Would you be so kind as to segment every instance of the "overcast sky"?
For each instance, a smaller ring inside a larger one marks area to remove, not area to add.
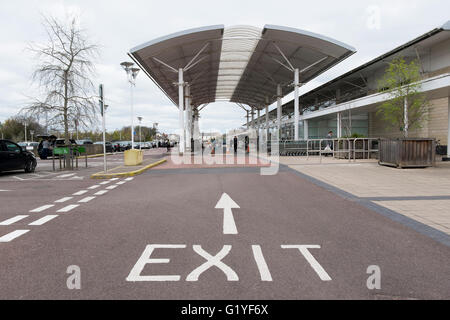
[[[102,46],[101,57],[97,62],[97,78],[93,80],[96,85],[103,82],[110,107],[107,120],[107,129],[112,130],[130,124],[130,106],[129,87],[126,76],[119,63],[128,59],[127,52],[131,48],[158,37],[186,29],[209,25],[222,24],[226,26],[239,25],[253,25],[261,28],[266,24],[282,25],[307,30],[337,39],[356,48],[357,53],[301,88],[303,93],[428,31],[440,26],[450,19],[450,0],[413,0],[367,1],[357,0],[329,1],[239,0],[173,1],[133,0],[122,1],[112,0],[84,0],[74,1],[52,0],[19,0],[9,1],[1,0],[0,7],[0,122],[14,115],[27,103],[27,97],[32,91],[31,73],[34,65],[33,56],[24,49],[31,42],[44,42],[46,38],[42,24],[42,14],[49,14],[62,18],[70,11],[81,15],[81,24],[88,32],[91,39]],[[157,121],[161,130],[168,133],[176,131],[178,122],[178,110],[158,88],[142,73],[138,76],[135,94],[135,115],[144,117],[143,124],[150,125]],[[201,114],[200,127],[202,131],[224,131],[241,126],[244,121],[245,112],[233,104],[220,102],[209,105]],[[290,100],[292,96],[286,96],[284,101]]]

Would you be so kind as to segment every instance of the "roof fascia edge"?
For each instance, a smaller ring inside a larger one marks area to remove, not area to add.
[[[332,38],[319,34],[304,30],[295,28],[276,25],[265,25],[263,28],[262,32],[263,36],[267,30],[267,29],[271,29],[275,30],[295,33],[320,39],[334,44],[353,52],[357,52],[355,48],[347,44]]]
[[[217,30],[221,30],[222,35],[225,27],[224,25],[211,25],[213,26],[208,26],[196,28],[189,29],[181,31],[164,36],[155,39],[135,47],[130,50],[131,53],[134,53],[146,47],[159,43],[175,38],[195,33],[206,31]]]

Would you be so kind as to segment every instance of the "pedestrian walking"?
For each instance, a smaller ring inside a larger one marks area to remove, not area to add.
[[[235,155],[237,152],[238,144],[238,140],[236,136],[234,136],[233,142],[234,150]]]

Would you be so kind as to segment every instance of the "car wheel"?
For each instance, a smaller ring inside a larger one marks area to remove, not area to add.
[[[25,168],[25,172],[28,173],[34,172],[35,170],[36,165],[35,165],[33,161],[28,161],[26,164]]]

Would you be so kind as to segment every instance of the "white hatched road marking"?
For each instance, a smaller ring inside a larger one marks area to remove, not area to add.
[[[53,203],[52,205],[45,205],[29,211],[35,213],[41,212],[48,209],[52,207],[54,207]]]
[[[54,202],[57,203],[63,203],[68,201],[74,198],[72,197],[67,197],[60,199]]]
[[[100,196],[105,194],[109,191],[107,190],[104,190],[100,191],[94,194],[96,196]]]
[[[33,222],[28,225],[33,226],[39,226],[44,224],[49,221],[54,219],[55,218],[59,216],[57,215],[48,215],[44,217]]]
[[[105,189],[112,190],[118,187],[117,185],[113,185],[108,187]]]
[[[80,196],[88,192],[87,190],[82,190],[80,191],[79,191],[73,194],[75,196]]]
[[[18,215],[14,217],[4,221],[0,223],[0,225],[5,226],[7,226],[24,219],[28,217],[30,215]]]
[[[17,238],[30,231],[31,230],[17,230],[0,237],[0,243],[3,242],[9,242]]]
[[[87,197],[77,202],[82,203],[86,203],[96,198],[97,197],[93,196],[91,197]]]
[[[88,188],[90,190],[96,189],[100,187],[100,185],[95,185]]]
[[[74,205],[70,205],[63,208],[57,211],[58,212],[60,212],[65,213],[70,211],[74,209],[80,205],[76,204]]]

